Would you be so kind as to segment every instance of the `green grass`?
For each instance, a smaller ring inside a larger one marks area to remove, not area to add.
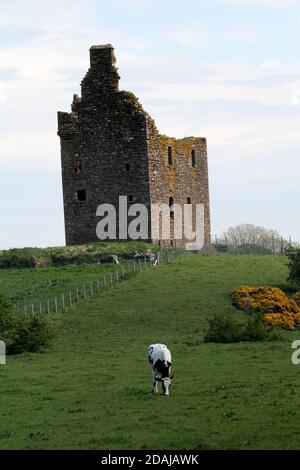
[[[101,265],[97,264],[84,264],[84,265],[61,267],[57,268],[19,269],[12,269],[0,270],[0,290],[10,296],[14,303],[20,307],[25,304],[29,304],[47,300],[75,290],[83,285],[103,278],[104,275],[118,268],[120,271],[120,266],[113,264],[105,264]]]
[[[203,344],[202,340],[207,321],[215,312],[233,313],[239,319],[246,319],[247,315],[232,308],[230,292],[241,284],[260,285],[283,285],[288,275],[285,258],[269,256],[229,256],[209,257],[187,256],[140,274],[99,296],[95,296],[65,313],[52,317],[57,330],[56,339],[51,349],[43,355],[28,354],[8,358],[8,364],[0,367],[0,449],[238,449],[299,449],[300,398],[298,393],[300,368],[291,364],[291,341],[300,338],[300,332],[282,332],[282,340],[271,343],[242,343],[231,345]],[[159,395],[156,399],[150,394],[151,376],[146,356],[148,345],[153,342],[165,342],[172,351],[174,365],[174,381],[169,398]]]

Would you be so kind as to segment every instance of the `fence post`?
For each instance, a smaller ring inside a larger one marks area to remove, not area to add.
[[[62,298],[62,308],[64,312],[65,310],[65,298],[63,293]]]
[[[141,261],[141,259],[139,259],[139,261],[140,273],[142,271],[142,267],[140,266],[142,266]]]
[[[77,301],[78,303],[80,299],[79,298],[79,290],[77,287],[76,292]]]
[[[118,284],[119,280],[119,274],[117,270],[116,272],[116,286]]]
[[[134,260],[133,262],[133,271],[135,274],[136,269],[136,265]]]
[[[57,299],[55,296],[55,312],[58,313],[58,307],[57,303]]]
[[[124,279],[125,275],[125,270],[123,265],[121,265],[122,271],[122,276]]]
[[[100,282],[98,278],[97,283],[97,289],[99,295],[100,292]]]
[[[145,266],[145,270],[147,270],[147,264],[146,255],[144,259]]]
[[[85,283],[83,286],[83,295],[85,301],[86,299],[86,292]]]
[[[42,302],[40,302],[39,306],[40,310],[40,314],[42,314]]]
[[[70,306],[72,306],[72,294],[70,290],[69,292],[69,296]]]
[[[104,283],[104,289],[106,289],[107,285],[106,279],[106,275],[105,274],[103,279]]]
[[[111,287],[113,284],[113,279],[112,272],[110,272],[110,273]]]
[[[32,310],[31,308],[32,312],[33,317],[35,314],[34,308],[34,304],[32,304]]]
[[[47,312],[49,315],[50,311],[50,307],[49,298],[47,301]]]
[[[27,315],[27,305],[25,305],[24,308],[24,313],[26,317]]]
[[[90,285],[91,295],[93,295],[93,282],[91,282]]]

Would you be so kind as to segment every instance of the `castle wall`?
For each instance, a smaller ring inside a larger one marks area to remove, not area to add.
[[[101,204],[112,204],[117,210],[119,205],[119,196],[127,196],[131,198],[129,204],[142,203],[150,209],[151,203],[164,203],[169,205],[171,197],[175,204],[183,206],[189,202],[193,208],[200,203],[205,204],[205,241],[210,244],[209,196],[206,139],[194,137],[180,140],[160,135],[153,120],[143,109],[136,97],[131,93],[118,90],[119,76],[116,68],[113,48],[109,45],[93,46],[90,50],[90,67],[81,84],[81,97],[74,95],[71,113],[58,112],[58,134],[61,140],[61,154],[66,240],[67,244],[85,243],[97,241],[96,226],[100,219],[96,214],[97,207]],[[151,240],[151,214],[149,210],[148,231]],[[171,221],[171,240],[173,237],[173,222]],[[161,235],[153,241],[160,241]],[[166,244],[172,244],[170,239]],[[170,165],[170,151],[172,161]],[[119,234],[117,225],[117,239]]]
[[[210,213],[208,179],[207,150],[206,138],[190,138],[179,140],[159,134],[154,122],[151,118],[147,118],[147,139],[150,182],[150,198],[152,203],[164,203],[168,205],[171,197],[173,200],[174,204],[180,204],[183,208],[185,204],[191,203],[193,207],[193,230],[196,230],[195,217],[195,208],[196,204],[204,204],[204,225],[205,239],[206,243],[210,244]],[[176,246],[185,246],[186,241],[183,236],[182,243],[175,241]],[[173,223],[171,219],[171,238],[173,238]],[[172,162],[170,165],[169,156],[170,148]]]
[[[119,196],[123,195],[132,196],[132,203],[137,202],[149,204],[149,177],[146,140],[146,116],[141,106],[132,93],[118,91],[118,76],[114,64],[113,49],[105,48],[91,48],[91,67],[82,83],[82,98],[74,97],[71,113],[58,113],[59,128],[58,133],[61,138],[61,152],[66,240],[67,244],[83,243],[97,241],[96,226],[99,219],[96,215],[96,209],[100,204],[109,203],[118,208]],[[86,191],[86,201],[78,201],[77,190]],[[78,172],[78,161],[81,166]]]

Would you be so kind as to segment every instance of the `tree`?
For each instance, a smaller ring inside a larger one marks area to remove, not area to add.
[[[0,339],[4,341],[6,345],[6,350],[8,354],[19,354],[25,351],[34,352],[42,351],[49,346],[53,333],[46,318],[39,316],[29,318],[17,313],[10,299],[5,295],[0,293]]]
[[[284,252],[289,244],[289,242],[285,241],[281,236],[276,230],[270,230],[263,227],[250,224],[240,224],[235,226],[229,227],[223,235],[223,242],[227,245],[232,246],[235,248],[243,246],[247,246],[248,248],[252,246],[258,246],[263,247],[267,250],[271,250],[272,253]]]

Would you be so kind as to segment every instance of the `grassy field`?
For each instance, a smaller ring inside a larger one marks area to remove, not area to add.
[[[80,287],[85,283],[86,284],[101,278],[106,274],[117,269],[119,265],[111,264],[85,264],[73,266],[30,269],[10,269],[0,270],[0,291],[5,293],[10,296],[15,304],[20,307],[25,304],[35,303],[59,296]]]
[[[300,332],[282,332],[282,340],[270,343],[243,343],[231,345],[204,344],[202,341],[208,318],[216,312],[233,313],[240,320],[248,317],[232,308],[230,292],[241,284],[282,286],[288,276],[284,257],[227,256],[211,257],[187,256],[140,274],[99,296],[93,297],[62,315],[52,315],[57,332],[52,348],[45,354],[24,354],[18,357],[9,357],[7,366],[0,366],[0,449],[250,449],[298,449],[300,445],[300,400],[298,392],[300,367],[291,364],[291,341],[300,338]],[[160,395],[156,398],[151,395],[151,376],[146,355],[148,345],[153,342],[165,342],[173,352],[174,380],[170,397]]]

